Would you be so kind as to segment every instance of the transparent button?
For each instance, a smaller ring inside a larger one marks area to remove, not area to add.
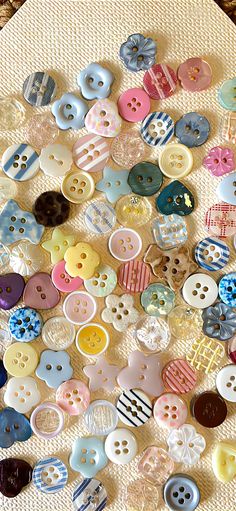
[[[22,104],[17,100],[13,98],[5,97],[7,98],[0,98],[0,131],[4,131],[18,129],[22,124],[24,120],[25,116],[25,110]]]
[[[4,268],[5,267],[9,264],[10,258],[10,252],[8,248],[2,243],[0,241],[0,268]]]
[[[119,166],[124,167],[129,169],[134,165],[143,160],[145,153],[146,149],[144,144],[137,130],[131,130],[127,132],[121,132],[113,141],[111,147],[111,154],[112,158]]]
[[[84,418],[85,424],[90,434],[94,435],[103,436],[107,435],[115,429],[117,425],[118,421],[118,413],[116,407],[110,402],[106,400],[96,400],[91,403],[85,413]]]
[[[124,509],[127,511],[157,511],[157,505],[159,500],[159,496],[158,489],[147,481],[143,479],[136,479],[128,484],[126,488],[126,493],[124,501]]]
[[[136,195],[126,195],[117,201],[116,208],[116,213],[118,222],[122,225],[130,227],[140,227],[145,224],[150,220],[152,212],[152,206],[147,198]]]
[[[17,192],[17,186],[15,182],[6,177],[2,177],[1,175],[0,180],[0,203],[6,202],[7,200],[12,199],[16,196]]]
[[[84,281],[85,288],[88,292],[94,296],[99,297],[103,297],[107,296],[112,293],[116,286],[117,282],[117,277],[116,273],[110,266],[102,264],[97,268],[93,277],[89,279]]]
[[[140,345],[140,348],[145,352],[150,352],[154,353],[160,351],[165,351],[169,344],[171,337],[169,327],[165,320],[161,318],[157,318],[152,316],[146,316],[142,317],[135,326],[134,332],[137,339]]]
[[[58,137],[59,133],[59,130],[53,118],[50,114],[40,114],[32,117],[28,122],[25,129],[25,138],[28,143],[34,147],[40,150],[50,144],[54,143]]]
[[[184,341],[192,341],[198,337],[202,331],[203,320],[202,322],[202,311],[198,309],[194,309],[183,305],[175,307],[168,316],[168,323],[171,333],[175,337]]]
[[[74,325],[62,316],[56,316],[47,320],[43,326],[42,331],[42,339],[44,343],[48,348],[56,351],[63,350],[69,347],[73,343],[75,336],[75,329]]]
[[[8,325],[3,319],[0,319],[0,358],[2,358],[4,353],[6,350],[10,345],[12,343],[12,339]]]

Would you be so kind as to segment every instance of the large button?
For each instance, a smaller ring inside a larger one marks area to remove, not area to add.
[[[4,396],[4,400],[7,405],[15,409],[18,413],[24,414],[28,412],[40,402],[41,396],[40,392],[38,389],[36,381],[32,377],[28,376],[29,377],[14,377],[8,380],[6,390]]]
[[[21,241],[18,245],[14,246],[10,254],[10,265],[14,272],[19,273],[20,275],[29,277],[40,270],[44,266],[45,260],[44,252],[39,245],[35,245],[28,241]]]
[[[10,96],[0,97],[0,131],[6,131],[18,129],[22,124],[25,118],[25,109],[21,102]]]
[[[151,445],[153,446],[148,447],[143,451],[142,456],[138,464],[138,469],[144,479],[156,486],[163,485],[174,469],[174,464],[173,460],[169,457],[168,453],[164,449]]]
[[[92,320],[96,313],[97,307],[96,301],[92,296],[87,293],[83,291],[75,291],[67,296],[63,304],[63,311],[65,316],[68,321],[74,324],[81,325],[85,324]]]
[[[142,390],[150,396],[160,396],[164,391],[163,383],[161,378],[162,360],[160,353],[146,355],[139,350],[135,350],[128,355],[128,365],[121,370],[117,378],[117,382],[122,389],[128,390],[133,388],[137,388]]]
[[[68,477],[68,473],[66,465],[59,459],[55,457],[48,457],[36,462],[34,468],[32,478],[33,483],[39,491],[50,495],[56,493],[64,488],[67,482]]]
[[[61,98],[53,103],[51,110],[53,115],[54,115],[57,126],[62,130],[66,130],[70,128],[76,130],[80,129],[84,127],[84,123],[85,117],[88,111],[88,107],[84,101],[75,95],[71,93],[64,93]]]
[[[1,204],[5,202],[10,199],[12,199],[16,196],[17,192],[17,187],[16,183],[12,180],[11,181],[7,178],[2,176],[0,176],[0,202]]]
[[[8,310],[14,307],[20,299],[22,295],[25,286],[25,282],[22,276],[16,273],[9,273],[4,275],[0,275],[0,309]]]
[[[199,336],[193,343],[189,351],[187,352],[186,357],[187,360],[196,370],[204,372],[206,374],[213,372],[220,366],[225,355],[225,349],[222,343],[218,342],[207,337]]]
[[[226,109],[232,111],[236,111],[235,98],[236,79],[234,76],[234,78],[224,81],[219,90],[218,95],[218,99],[221,106]]]
[[[199,114],[195,112],[191,112],[184,115],[176,122],[175,127],[175,135],[180,142],[186,146],[191,148],[200,146],[206,142],[209,136],[210,130],[210,124],[206,117]]]
[[[123,465],[128,464],[136,456],[138,448],[136,438],[132,432],[127,429],[123,428],[118,428],[110,433],[107,437],[105,441],[105,451],[107,456],[112,462],[116,464]]]
[[[174,306],[175,302],[175,293],[168,287],[162,284],[158,283],[153,283],[148,286],[141,294],[141,304],[147,314],[151,316],[157,316],[157,317],[169,314]]]
[[[225,400],[231,402],[236,403],[236,366],[235,364],[231,364],[222,368],[218,373],[216,377],[216,386],[219,393]]]
[[[159,165],[161,170],[164,175],[172,179],[176,178],[180,178],[186,176],[192,170],[193,164],[193,157],[191,151],[185,145],[179,144],[171,144],[166,146],[160,154],[159,159]]]
[[[61,190],[65,198],[71,202],[76,204],[80,204],[90,199],[93,195],[95,187],[94,181],[92,177],[89,173],[80,170],[76,170],[70,172],[66,174],[62,181]]]
[[[99,201],[94,201],[89,204],[84,213],[84,217],[85,223],[88,229],[92,232],[96,234],[102,235],[112,230],[116,222],[116,214],[114,208],[110,205],[106,203]]]
[[[107,323],[112,324],[117,331],[122,332],[128,329],[129,325],[137,322],[139,316],[139,312],[134,306],[134,299],[132,295],[126,294],[119,296],[112,294],[105,299],[106,306],[101,313],[101,317],[103,321]]]
[[[107,464],[108,460],[107,456],[105,452],[103,440],[99,439],[95,437],[78,437],[74,442],[72,446],[72,452],[70,456],[69,461],[71,467],[74,471],[79,472],[85,479],[86,477],[90,478],[94,477],[98,471],[102,470]]]
[[[139,88],[132,88],[134,89],[129,89],[123,93],[121,95],[118,100],[118,107],[119,113],[124,120],[131,122],[138,122],[143,120],[150,111],[150,100],[148,95],[143,89]]]
[[[39,107],[48,105],[54,97],[56,93],[56,84],[54,80],[50,75],[45,72],[35,72],[28,76],[24,82],[23,87],[23,95],[26,101],[33,106]]]
[[[97,63],[91,63],[84,69],[80,72],[77,78],[77,83],[80,88],[83,97],[89,100],[105,98],[109,96],[111,92],[111,86],[114,80],[114,76],[111,71]]]
[[[164,64],[155,64],[144,74],[143,81],[143,85],[144,89],[147,93],[152,99],[159,100],[167,98],[171,96],[174,92],[176,88],[177,84],[177,77],[175,71],[171,67]]]
[[[110,266],[104,265],[99,265],[93,277],[89,279],[84,281],[84,286],[87,291],[92,295],[98,297],[104,297],[112,293],[116,286],[117,282],[117,277],[116,273]]]
[[[174,180],[168,185],[164,188],[156,199],[156,207],[163,215],[167,215],[176,214],[181,216],[185,216],[190,214],[193,212],[195,204],[194,197],[188,188],[181,182],[177,180]]]
[[[218,203],[220,204],[215,204],[208,209],[206,213],[205,220],[205,224],[206,230],[211,234],[223,238],[236,234],[236,208],[235,206],[223,203]]]
[[[39,150],[46,146],[55,142],[59,134],[59,130],[55,122],[53,116],[49,113],[44,114],[38,114],[31,117],[28,122],[25,129],[25,137],[27,141],[31,146],[35,147]]]
[[[65,351],[60,351],[46,350],[41,353],[40,361],[35,373],[38,378],[44,381],[48,387],[56,389],[62,382],[69,380],[72,376],[73,372],[73,368],[70,364],[70,358],[69,354]]]
[[[202,323],[203,325],[202,316],[202,311],[198,309],[191,308],[185,305],[181,305],[176,307],[172,310],[168,316],[168,324],[170,328],[171,334],[175,337],[184,341],[192,341],[197,338],[198,338],[202,331]]]
[[[236,144],[236,116],[235,112],[230,112],[229,110],[223,117],[221,127],[221,135],[223,139],[227,142],[231,142],[232,144]]]
[[[33,431],[38,437],[47,440],[54,438],[63,430],[64,424],[64,416],[62,411],[58,405],[54,403],[48,402],[44,402],[37,406],[33,411],[30,418],[30,424]]]
[[[236,307],[236,272],[233,272],[228,274],[221,278],[219,282],[219,295],[221,299],[224,303],[230,307]]]
[[[120,228],[113,232],[109,239],[108,244],[109,250],[112,256],[116,259],[123,261],[129,261],[133,259],[138,256],[142,248],[142,241],[140,236],[135,230],[131,229]]]
[[[65,267],[65,261],[63,260],[56,264],[52,270],[51,278],[54,285],[58,290],[63,292],[66,293],[70,293],[75,291],[80,288],[83,283],[83,279],[79,277],[72,277],[66,272]]]
[[[92,478],[88,478],[79,483],[78,483],[73,492],[72,500],[74,509],[76,511],[84,511],[84,506],[86,506],[88,511],[102,511],[106,507],[107,501],[107,492],[102,482],[96,479]]]
[[[77,415],[81,415],[88,408],[90,401],[90,393],[88,387],[81,381],[75,379],[71,379],[61,384],[57,389],[56,394],[56,401],[62,410],[67,413],[71,416]]]
[[[109,335],[106,329],[102,325],[95,323],[90,323],[83,326],[78,330],[76,337],[76,346],[79,352],[83,355],[91,357],[96,357],[100,355],[107,350],[110,340]]]
[[[158,318],[151,316],[143,315],[145,316],[141,317],[137,324],[135,325],[134,334],[139,343],[142,350],[149,353],[151,352],[153,353],[159,351],[165,351],[170,341],[171,337],[169,328],[167,323],[162,318]]]
[[[235,365],[236,363],[236,336],[234,336],[228,343],[228,355],[231,360]]]
[[[37,224],[37,217],[35,220],[35,215],[27,211],[22,210],[14,200],[10,199],[5,205],[0,214],[0,240],[4,242],[5,245],[9,245],[25,238],[35,244],[38,244],[42,236],[45,228]]]
[[[208,169],[213,176],[219,177],[234,170],[235,168],[234,153],[230,148],[217,146],[212,148],[204,159],[203,162],[204,167]]]
[[[132,194],[134,195],[128,195],[120,198],[117,203],[115,208],[118,222],[123,226],[132,227],[140,227],[146,224],[150,220],[152,213],[152,207],[149,200],[147,198]]]
[[[106,359],[104,355],[100,355],[96,360],[94,364],[90,364],[84,367],[83,370],[84,374],[88,377],[89,381],[89,390],[94,391],[101,389],[108,390],[106,391],[112,392],[116,386],[116,378],[119,372],[120,372],[120,368],[116,365],[110,364]]]
[[[87,428],[90,434],[94,435],[103,436],[107,436],[111,432],[117,427],[118,419],[118,413],[116,408],[111,402],[104,400],[94,400],[89,406],[86,411],[84,415],[84,421]]]
[[[69,347],[73,343],[75,336],[75,328],[72,323],[67,321],[67,319],[62,316],[54,316],[48,319],[44,324],[42,330],[42,339],[44,343],[48,348],[56,351],[59,350],[63,350]]]
[[[229,443],[227,438],[227,442],[218,442],[216,445],[212,455],[212,468],[215,475],[218,480],[224,483],[227,483],[233,480],[236,474],[236,455],[235,442]]]
[[[167,363],[163,370],[162,375],[163,381],[166,389],[179,394],[184,394],[190,392],[195,387],[197,379],[196,373],[194,369],[183,359],[176,359]]]
[[[185,423],[188,413],[188,409],[186,404],[184,400],[180,398],[175,394],[169,393],[165,393],[157,399],[154,405],[153,414],[158,426],[170,429],[179,427]]]
[[[11,408],[6,407],[1,409],[0,414],[0,448],[8,448],[12,446],[16,442],[24,442],[28,440],[31,436],[32,432],[29,421],[24,415],[16,411]]]
[[[127,170],[115,170],[109,167],[105,167],[103,171],[103,178],[97,182],[96,186],[96,190],[100,191],[105,193],[106,197],[109,202],[114,203],[123,195],[129,194],[132,191],[128,183],[128,179],[129,171]]]
[[[114,161],[120,166],[128,169],[139,162],[145,157],[146,147],[141,138],[138,129],[131,129],[128,131],[123,131],[112,141],[111,148],[111,156]]]
[[[37,309],[43,309],[45,310],[50,309],[56,306],[60,300],[60,294],[53,284],[50,275],[46,273],[42,272],[33,275],[28,281],[25,287],[23,295],[23,300],[26,306],[31,307]]]
[[[100,99],[91,107],[85,119],[85,126],[89,133],[93,133],[100,136],[105,137],[114,137],[118,135],[121,129],[122,122],[121,118],[118,113],[118,109],[116,103],[108,99]]]
[[[174,248],[185,243],[188,238],[188,234],[185,220],[178,215],[174,214],[170,215],[163,215],[159,212],[152,222],[152,232],[156,243],[159,248],[163,250],[169,250]]]
[[[195,258],[199,266],[209,271],[216,271],[221,269],[228,263],[230,252],[228,245],[223,241],[222,241],[217,238],[213,237],[209,237],[200,241],[197,245],[195,249]]]
[[[207,62],[202,59],[198,57],[193,57],[195,58],[190,58],[180,65],[177,72],[177,75],[181,85],[185,90],[192,92],[198,92],[206,89],[210,86],[212,78],[212,71],[210,66]]]
[[[63,176],[70,170],[72,163],[72,155],[71,150],[64,145],[60,144],[51,144],[42,149],[39,159],[40,163],[40,167],[44,174],[48,176],[56,177]]]
[[[16,497],[21,491],[25,486],[29,484],[32,478],[32,468],[29,463],[21,459],[11,457],[0,460],[0,491],[5,497],[12,498]]]
[[[9,147],[5,151],[2,156],[2,169],[7,176],[17,181],[25,181],[30,179],[34,177],[37,173],[39,169],[39,157],[36,151],[29,145],[23,143],[21,144],[14,144]]]
[[[90,279],[94,274],[96,269],[100,263],[100,255],[94,250],[93,250],[92,246],[87,243],[83,242],[79,242],[75,246],[68,248],[64,256],[64,259],[66,263],[65,268],[69,275],[73,277],[77,277],[78,276],[82,279]]]
[[[118,274],[118,282],[121,287],[128,291],[135,293],[144,291],[147,287],[150,281],[151,276],[149,267],[142,261],[133,260],[123,264],[119,267]]]
[[[36,200],[33,207],[33,212],[37,222],[42,225],[49,227],[54,227],[63,223],[69,218],[70,209],[70,205],[68,201],[60,192],[52,191],[43,192]]]
[[[73,146],[72,152],[73,160],[75,164],[78,168],[88,172],[98,172],[103,170],[109,158],[110,151],[109,146],[105,139],[101,137],[92,134],[88,134],[78,139]]]
[[[156,111],[149,114],[143,121],[141,125],[141,135],[143,139],[148,145],[153,146],[160,146],[170,141],[174,134],[174,122],[172,118],[168,114],[164,112],[158,112]]]
[[[143,426],[141,425],[145,424],[152,415],[152,405],[151,401],[147,395],[142,391],[137,389],[125,390],[119,397],[116,406],[118,412],[118,416],[121,422],[127,426],[136,427]]]
[[[37,367],[39,358],[37,352],[32,346],[27,343],[16,342],[8,347],[4,354],[3,361],[5,367],[8,373],[13,376],[18,377],[24,377],[29,375],[33,373]]]
[[[194,479],[184,474],[175,474],[169,478],[164,487],[164,499],[165,503],[170,510],[171,511],[194,511],[198,507],[201,497],[199,489]]]
[[[137,72],[141,70],[146,70],[154,64],[156,55],[157,47],[156,42],[151,38],[145,38],[141,33],[137,33],[129,36],[127,40],[121,45],[119,54],[122,61],[127,69],[132,72]]]
[[[128,182],[133,192],[139,195],[144,196],[150,196],[155,194],[159,190],[161,186],[163,181],[163,177],[161,172],[159,166],[149,162],[142,162],[134,166],[129,173]]]
[[[223,423],[227,415],[227,408],[226,404],[224,400],[218,393],[210,391],[205,391],[192,399],[191,404],[191,412],[193,416],[203,427],[212,428],[217,427]]]
[[[222,341],[225,341],[231,338],[236,332],[236,313],[232,309],[232,308],[221,302],[217,302],[214,306],[206,308],[202,313],[203,323],[203,330],[204,334],[210,337],[216,338]]]
[[[10,316],[9,321],[9,327],[12,337],[18,341],[24,342],[28,342],[32,341],[38,337],[41,333],[43,321],[41,315],[35,310],[28,307],[23,308],[19,308]]]
[[[213,304],[216,300],[218,295],[218,287],[214,279],[206,274],[202,273],[198,273],[191,276],[186,280],[182,289],[183,297],[188,304],[193,307],[202,309],[208,307]]]
[[[200,458],[200,454],[205,450],[206,444],[204,437],[198,433],[196,431],[195,427],[189,424],[183,424],[180,428],[172,430],[169,435],[167,442],[169,449],[168,453],[173,460],[179,463],[183,463],[188,466],[193,466],[198,462]]]
[[[42,247],[48,252],[50,253],[51,259],[52,264],[55,264],[62,260],[63,260],[66,251],[68,247],[73,246],[75,243],[76,236],[74,235],[64,233],[59,227],[56,227],[52,233],[51,239],[42,243]]]
[[[231,204],[236,206],[236,172],[234,172],[224,178],[219,184],[216,190],[216,193],[219,199],[220,200],[226,203]]]

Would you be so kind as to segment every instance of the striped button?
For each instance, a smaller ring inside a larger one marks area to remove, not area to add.
[[[23,144],[14,144],[7,148],[2,157],[2,169],[8,177],[17,181],[25,181],[30,179],[35,176],[39,169],[39,157],[37,153],[33,149],[30,145],[22,143]]]
[[[121,287],[131,292],[140,292],[144,291],[147,287],[150,281],[150,270],[148,266],[142,261],[132,260],[120,266],[118,272],[118,282]]]
[[[164,384],[167,389],[180,394],[184,394],[192,390],[195,385],[197,380],[195,371],[191,367],[188,362],[183,359],[177,359],[169,362],[164,368],[162,373],[162,377]]]
[[[133,390],[132,389],[123,392],[120,396],[117,402],[116,406],[118,413],[119,419],[125,424],[132,427],[137,427],[141,426],[146,423],[152,414],[152,405],[151,401],[147,395],[143,391],[139,390]]]
[[[54,97],[56,92],[56,84],[53,78],[45,72],[35,72],[28,76],[24,82],[23,87],[23,95],[26,101],[33,106],[37,106],[36,107],[48,105]]]
[[[92,232],[96,234],[103,234],[109,232],[114,226],[116,222],[116,214],[114,208],[108,204],[100,201],[94,201],[89,205],[85,211],[84,216],[85,223],[88,229]]]
[[[104,138],[92,134],[88,134],[78,139],[75,143],[72,150],[73,161],[77,167],[84,170],[88,172],[98,172],[103,170],[109,158],[110,153],[109,146]]]
[[[72,501],[73,505],[75,511],[102,511],[106,507],[107,501],[107,492],[103,484],[99,480],[92,478],[85,478],[82,482],[77,485],[73,493]]]
[[[230,251],[229,248],[225,242],[218,239],[214,237],[209,237],[200,241],[197,245],[195,249],[195,259],[199,266],[209,271],[216,271],[221,269],[228,263]]]
[[[164,112],[151,112],[143,121],[141,127],[141,135],[143,139],[148,145],[153,146],[160,146],[165,144],[170,141],[173,136],[174,132],[174,122],[170,116]]]
[[[152,99],[159,100],[167,98],[172,95],[176,88],[177,82],[177,77],[175,71],[170,67],[164,64],[155,64],[147,70],[144,76],[143,81],[143,85],[144,89],[147,93]]]
[[[32,478],[34,484],[38,490],[48,494],[56,493],[64,488],[67,482],[68,477],[68,473],[66,465],[58,458],[54,457],[47,457],[37,462],[34,468]]]

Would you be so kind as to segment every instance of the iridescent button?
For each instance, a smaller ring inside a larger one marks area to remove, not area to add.
[[[57,388],[56,393],[56,401],[60,408],[71,416],[77,416],[83,414],[88,407],[90,402],[90,392],[87,386],[84,382],[75,379],[71,379],[64,382]]]
[[[192,341],[196,338],[198,338],[202,331],[202,323],[203,325],[202,316],[202,311],[198,309],[192,308],[182,305],[176,307],[172,310],[168,316],[168,324],[170,328],[172,335],[178,339],[185,341]]]
[[[164,486],[163,493],[164,491],[164,499],[165,503],[170,511],[194,511],[198,506],[201,498],[200,491],[197,484],[193,478],[184,474],[175,474],[170,477]]]
[[[106,140],[99,136],[92,134],[88,134],[78,139],[73,146],[72,153],[73,160],[75,164],[78,168],[88,172],[98,172],[103,170],[109,158],[110,152],[109,146]]]
[[[216,300],[218,295],[218,287],[216,283],[213,278],[206,274],[201,273],[197,273],[187,278],[182,289],[183,298],[189,305],[195,308],[200,308],[202,309],[208,307],[213,304]]]
[[[184,115],[176,122],[175,127],[175,135],[179,142],[190,148],[200,146],[206,142],[209,136],[210,130],[210,124],[206,117],[195,112],[191,112]]]
[[[165,64],[155,64],[147,70],[144,75],[143,80],[143,85],[144,89],[151,98],[157,100],[161,100],[170,97],[174,92],[176,88],[177,84],[177,77],[175,71],[169,66]]]
[[[185,219],[176,214],[168,215],[163,215],[159,212],[154,219],[152,223],[152,231],[154,239],[158,247],[163,250],[167,250],[178,247],[186,242],[188,238],[188,234]]]
[[[207,210],[205,218],[205,226],[207,231],[212,235],[224,238],[236,234],[236,206],[224,203],[219,203],[213,205]]]
[[[143,121],[141,127],[141,135],[143,139],[148,145],[153,146],[160,146],[165,144],[170,141],[174,134],[174,122],[172,118],[168,114],[164,112],[151,112]]]
[[[156,422],[158,426],[163,427],[169,429],[173,428],[177,428],[184,424],[186,421],[188,413],[188,409],[186,404],[184,400],[179,397],[175,394],[171,393],[164,393],[162,396],[158,397],[155,403],[153,411],[153,415]]]
[[[114,226],[116,222],[116,214],[114,208],[109,204],[99,201],[94,201],[89,204],[84,213],[84,218],[86,226],[88,230],[96,234],[102,235],[110,231]]]
[[[234,76],[234,78],[224,81],[219,90],[218,95],[218,99],[221,106],[226,109],[231,111],[235,111],[236,109],[235,97],[236,83],[236,79]]]
[[[150,111],[150,100],[148,95],[143,89],[139,88],[132,88],[134,89],[129,89],[120,95],[117,103],[118,107],[119,113],[124,120],[135,123],[143,120]]]
[[[184,394],[190,392],[195,387],[197,380],[196,372],[189,364],[186,360],[182,359],[177,359],[171,361],[167,363],[163,370],[162,374],[162,378],[166,389],[179,394]]]
[[[3,355],[7,348],[11,345],[12,341],[12,338],[9,329],[8,325],[5,321],[0,318],[0,359],[4,358],[3,357]]]
[[[236,336],[233,337],[233,338],[229,340],[228,345],[228,355],[231,360],[235,365],[236,363]]]
[[[157,316],[157,317],[169,314],[174,306],[175,300],[175,293],[168,287],[162,284],[158,283],[153,283],[148,286],[141,294],[141,304],[147,314],[151,316]]]
[[[165,187],[156,198],[156,209],[164,215],[169,215],[176,214],[181,216],[185,216],[190,215],[193,211],[195,206],[195,202],[194,197],[190,190],[180,181],[176,179],[174,180]]]
[[[33,471],[32,478],[33,483],[38,490],[42,492],[50,495],[58,492],[62,490],[66,485],[68,477],[68,473],[66,465],[58,458],[49,456],[41,460],[37,461]]]
[[[75,291],[67,296],[63,304],[63,311],[65,316],[68,321],[74,324],[79,325],[83,325],[91,320],[96,314],[97,306],[95,299],[88,293],[83,291]]]
[[[163,177],[161,172],[159,166],[150,162],[141,162],[134,166],[131,170],[128,177],[128,182],[133,192],[139,195],[144,196],[150,196],[155,194],[160,188],[163,182]]]
[[[221,299],[224,303],[230,307],[236,307],[236,272],[232,272],[222,277],[220,281],[219,282],[219,295]]]
[[[132,194],[134,195],[127,195],[119,199],[116,205],[116,213],[118,222],[122,225],[130,227],[140,227],[146,224],[150,220],[152,212],[152,207],[150,202],[147,198]]]
[[[46,114],[41,114],[31,117],[26,126],[25,131],[25,136],[28,143],[39,150],[40,150],[48,145],[53,144],[59,136],[59,130],[52,116],[48,113]]]
[[[198,92],[206,89],[210,86],[212,78],[212,72],[211,68],[208,63],[199,57],[197,57],[188,59],[178,67],[177,75],[181,85],[184,89],[193,92]]]
[[[48,73],[44,72],[36,72],[29,75],[24,82],[23,87],[23,95],[25,99],[30,105],[38,107],[45,106],[49,104],[55,96],[56,92],[56,84],[54,80]]]
[[[24,120],[25,116],[25,110],[23,106],[17,99],[13,98],[6,96],[8,97],[0,97],[0,131],[7,131],[17,129],[21,126]]]
[[[164,319],[146,315],[145,314],[138,322],[135,326],[134,333],[135,337],[139,343],[142,351],[149,353],[154,353],[160,351],[165,351],[169,344],[171,337],[170,331],[168,325]]]
[[[108,347],[110,341],[108,332],[102,325],[95,323],[90,323],[83,326],[78,330],[76,337],[76,346],[79,352],[83,355],[91,357],[96,357],[105,352]]]
[[[87,428],[90,434],[95,435],[101,436],[105,436],[112,432],[116,427],[118,423],[118,413],[116,407],[110,402],[106,400],[94,400],[89,406],[86,411],[84,415],[84,421]]]
[[[142,240],[139,234],[135,230],[131,229],[120,228],[113,232],[109,239],[108,244],[109,250],[112,256],[116,259],[123,261],[129,261],[137,257],[140,252],[142,248]]]
[[[29,145],[23,143],[19,144],[14,144],[7,148],[4,152],[2,156],[2,161],[1,163],[3,172],[10,178],[19,181],[24,181],[28,180],[32,178],[36,175],[39,170],[39,156],[35,150]]]
[[[133,260],[123,264],[119,267],[118,274],[118,282],[121,287],[128,291],[135,293],[144,291],[147,287],[150,281],[151,276],[149,267],[142,261]]]
[[[230,252],[228,245],[223,241],[222,241],[217,238],[213,237],[209,237],[200,241],[197,245],[195,249],[195,259],[199,266],[209,271],[216,271],[221,269],[228,263]]]
[[[94,276],[90,279],[84,281],[84,286],[87,291],[92,295],[98,297],[103,297],[107,296],[112,293],[116,286],[117,282],[117,277],[116,273],[110,266],[102,264],[96,268]]]
[[[4,354],[3,361],[5,367],[8,373],[13,376],[18,377],[24,377],[29,375],[33,373],[37,366],[39,358],[36,350],[32,346],[27,343],[15,342],[7,348]]]
[[[79,277],[72,277],[66,272],[65,267],[65,262],[66,261],[62,260],[55,265],[52,270],[51,278],[54,285],[59,291],[61,291],[65,293],[70,293],[75,291],[81,287],[83,283],[83,279]]]
[[[0,267],[4,272],[4,268],[10,263],[10,250],[4,244],[0,242]],[[16,273],[19,273],[17,270]]]
[[[185,145],[179,144],[169,144],[164,148],[160,154],[159,159],[159,165],[161,170],[163,174],[169,178],[173,179],[177,179],[185,176],[189,174],[192,169],[193,165],[193,157],[191,151]]]
[[[82,171],[77,170],[73,171],[67,173],[62,181],[61,188],[62,193],[66,199],[67,199],[71,202],[76,204],[80,204],[86,201],[92,197],[94,192],[95,186],[94,181],[92,177],[89,173]]]
[[[49,349],[57,351],[64,350],[70,346],[73,342],[75,338],[75,329],[74,325],[62,316],[55,316],[48,319],[44,324],[42,330],[42,339],[44,343]]]
[[[146,151],[145,145],[142,140],[138,131],[133,129],[126,132],[122,131],[113,141],[111,147],[111,156],[114,161],[119,165],[128,169],[143,159]]]

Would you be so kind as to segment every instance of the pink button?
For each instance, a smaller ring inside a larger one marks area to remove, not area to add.
[[[141,292],[145,290],[149,284],[151,275],[149,267],[142,261],[133,260],[123,264],[119,267],[118,272],[118,282],[121,287],[125,289],[134,293],[137,292]]]
[[[74,324],[82,325],[88,322],[95,316],[97,308],[96,302],[93,296],[86,292],[82,291],[75,291],[66,297],[63,306],[63,310],[64,314],[68,321]]]
[[[233,338],[229,340],[228,345],[228,353],[229,357],[234,364],[236,364],[236,336],[233,337]]]
[[[145,90],[150,97],[157,100],[163,99],[167,98],[172,95],[176,88],[177,84],[177,77],[175,71],[170,67],[164,64],[156,64],[146,71],[143,80],[143,85]]]
[[[213,235],[224,238],[236,234],[236,206],[230,204],[224,203],[218,203],[210,207],[206,213],[205,218],[205,225],[208,232]]]
[[[97,172],[103,170],[109,158],[110,151],[109,150],[109,146],[105,139],[97,135],[93,134],[88,134],[78,139],[75,143],[73,147],[72,152],[73,160],[76,166],[81,169],[88,172]]]
[[[58,388],[56,392],[56,401],[62,410],[70,415],[79,415],[83,413],[88,407],[90,402],[90,392],[86,384],[81,381],[75,379],[71,379],[61,384]]]
[[[189,365],[187,361],[183,359],[177,359],[169,362],[164,368],[162,374],[163,381],[166,388],[167,389],[179,394],[183,394],[188,392],[192,390],[195,386],[197,381],[196,374],[193,368]]]
[[[154,406],[153,413],[155,419],[157,423],[160,427],[169,428],[178,428],[185,423],[187,416],[188,412],[186,403],[179,397],[175,394],[169,393],[165,393],[157,399]]]
[[[150,100],[148,95],[143,89],[139,88],[134,88],[128,90],[121,95],[118,100],[118,107],[119,113],[122,118],[130,122],[138,122],[144,119],[150,110]]]
[[[70,293],[79,289],[83,283],[83,280],[79,277],[72,278],[65,270],[65,262],[66,261],[62,260],[55,265],[52,271],[52,276],[51,274],[53,284],[58,290],[66,293]]]
[[[140,252],[142,248],[142,241],[140,236],[135,230],[131,229],[120,228],[113,232],[109,239],[108,245],[111,255],[118,260],[123,261],[129,261],[137,257]]]
[[[212,77],[212,72],[211,68],[208,63],[201,59],[202,58],[192,58],[188,59],[178,67],[177,75],[182,87],[187,90],[191,92],[201,91],[206,89],[210,86]]]

